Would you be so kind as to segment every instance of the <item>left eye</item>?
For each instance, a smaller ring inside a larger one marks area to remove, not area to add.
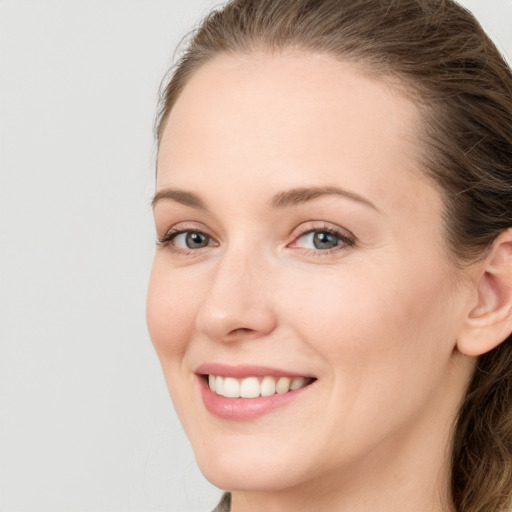
[[[350,240],[341,234],[332,232],[325,230],[317,230],[313,231],[310,231],[300,236],[293,245],[308,249],[323,250],[327,250],[332,249],[340,245],[350,245]]]

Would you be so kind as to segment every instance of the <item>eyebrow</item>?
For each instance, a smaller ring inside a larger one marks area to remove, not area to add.
[[[306,187],[296,188],[276,194],[270,201],[270,206],[274,208],[284,208],[293,206],[304,203],[325,195],[337,195],[363,204],[370,207],[375,210],[379,211],[377,207],[371,202],[362,196],[353,192],[345,190],[336,186],[326,186],[322,187]]]
[[[194,193],[182,190],[176,189],[167,188],[160,191],[155,194],[151,202],[151,206],[154,207],[157,203],[163,199],[169,199],[181,204],[194,208],[207,211],[207,208],[204,202]]]
[[[353,192],[334,186],[325,186],[323,187],[300,187],[277,193],[271,199],[268,203],[270,207],[278,209],[296,206],[323,196],[330,195],[337,195],[360,203],[370,207],[375,210],[379,211],[375,205],[365,198]],[[153,208],[160,200],[169,199],[186,206],[206,211],[208,211],[207,206],[200,197],[192,192],[176,189],[166,188],[156,193],[151,202]]]

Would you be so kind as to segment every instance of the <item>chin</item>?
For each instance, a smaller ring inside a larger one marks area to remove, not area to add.
[[[255,450],[245,450],[244,452],[228,450],[196,454],[197,462],[201,471],[207,480],[220,489],[232,491],[273,491],[297,485],[301,480],[297,465],[290,462],[285,462],[283,458],[274,456],[271,451],[261,449]],[[294,471],[283,472],[283,467],[289,468],[294,467]]]

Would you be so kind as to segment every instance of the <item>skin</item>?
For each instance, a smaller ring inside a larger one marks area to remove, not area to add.
[[[233,492],[233,510],[302,511],[453,511],[449,494],[449,456],[451,428],[475,361],[457,351],[457,341],[476,298],[467,270],[456,268],[448,255],[443,228],[441,195],[421,173],[418,155],[420,118],[415,106],[383,80],[369,77],[352,65],[323,56],[290,52],[278,55],[221,56],[200,68],[189,81],[169,116],[160,145],[157,175],[157,193],[171,188],[192,192],[207,209],[180,199],[160,199],[153,205],[158,238],[163,238],[170,228],[201,231],[209,236],[209,246],[187,250],[184,235],[157,247],[148,293],[147,314],[149,330],[174,403],[204,475],[215,485]],[[196,387],[194,369],[207,362],[270,366],[318,378],[299,398],[253,421],[240,422],[220,419],[207,412]],[[275,208],[268,204],[276,194],[299,187],[338,187],[363,200],[328,193],[294,205]],[[354,244],[341,243],[332,250],[315,249],[308,231],[329,228],[354,239]]]

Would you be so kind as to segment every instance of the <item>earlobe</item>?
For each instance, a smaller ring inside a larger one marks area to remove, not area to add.
[[[478,266],[479,270],[476,282],[476,289],[477,303],[469,310],[464,327],[457,341],[457,347],[460,352],[470,356],[479,356],[493,349],[508,337],[512,332],[512,227],[498,236],[494,242],[488,254]]]

